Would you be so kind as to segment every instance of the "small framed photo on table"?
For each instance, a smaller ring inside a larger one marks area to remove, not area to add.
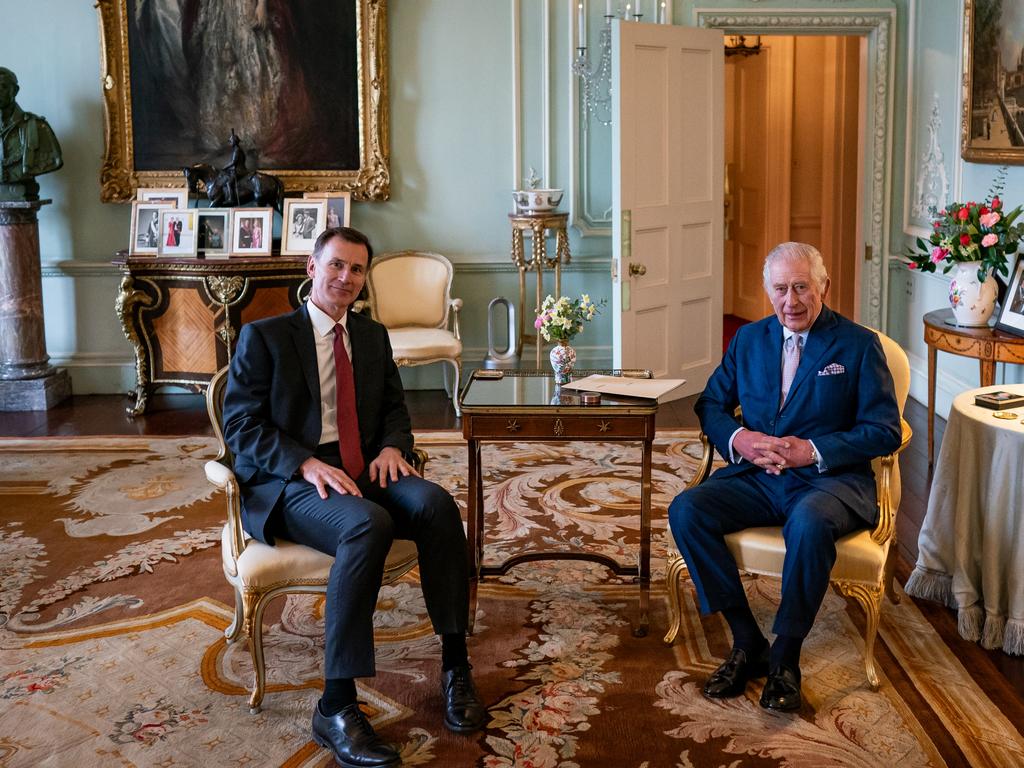
[[[129,253],[133,254],[154,255],[159,254],[160,216],[160,210],[172,208],[171,204],[133,201],[132,206]]]
[[[997,329],[1020,336],[1024,336],[1024,255],[1019,255],[1013,269],[1010,273],[1008,290],[1007,289],[996,325]]]
[[[310,198],[311,199],[285,199],[283,211],[281,255],[311,255],[317,238],[326,228],[327,200]]]
[[[231,223],[231,254],[241,256],[271,256],[271,250],[273,215],[273,208],[234,208]]]
[[[164,203],[183,209],[188,207],[188,192],[187,188],[167,187],[155,188],[139,188],[137,194],[137,200],[141,202]]]
[[[326,223],[326,228],[332,228],[350,225],[351,192],[307,192],[302,196],[306,199],[323,199],[327,200]]]
[[[212,208],[208,209],[198,209],[197,242],[198,252],[208,258],[228,258],[230,251],[230,226],[231,210],[226,208]]]
[[[196,209],[164,209],[160,211],[159,230],[159,255],[164,256],[193,257],[197,255],[197,239],[196,235],[197,215]]]

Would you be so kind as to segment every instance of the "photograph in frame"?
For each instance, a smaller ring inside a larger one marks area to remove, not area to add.
[[[965,0],[964,15],[961,139],[961,155],[967,161],[1006,164],[1024,164],[1024,109],[1019,108],[1024,104],[1024,58],[1021,44],[1024,39],[1024,0]]]
[[[174,208],[168,203],[133,201],[131,219],[129,253],[133,255],[159,255],[160,215],[161,210]]]
[[[188,192],[187,188],[159,187],[143,188],[138,188],[137,200],[146,202],[163,203],[171,205],[174,207],[183,209],[188,207]]]
[[[1019,255],[1013,269],[1010,273],[1009,286],[1003,301],[996,325],[997,329],[1019,336],[1024,336],[1024,255]]]
[[[327,212],[326,227],[331,228],[345,226],[350,226],[351,192],[307,192],[302,196],[307,199],[315,199],[322,198],[327,201]]]
[[[197,253],[197,238],[196,234],[197,214],[197,209],[182,209],[169,208],[160,211],[159,226],[160,230],[159,243],[159,255],[163,256],[186,257],[194,257]]]
[[[230,229],[231,209],[223,208],[211,208],[209,209],[198,209],[197,238],[197,246],[198,252],[208,258],[227,257],[230,253]]]
[[[384,200],[390,195],[388,134],[389,130],[387,0],[305,0],[301,3],[175,0],[101,0],[98,5],[106,124],[100,198],[105,202],[129,201],[139,186],[170,186],[181,179],[181,169],[202,162],[221,169],[230,157],[229,128],[234,128],[248,157],[248,167],[278,176],[287,190],[348,189],[363,199]]]
[[[326,228],[327,201],[323,199],[285,199],[284,204],[282,223],[281,255],[306,255],[311,254],[317,238]]]
[[[231,255],[238,256],[271,256],[273,213],[273,208],[235,208],[233,212],[231,223]]]

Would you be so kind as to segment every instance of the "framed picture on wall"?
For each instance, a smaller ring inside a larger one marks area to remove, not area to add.
[[[138,188],[137,200],[154,203],[164,203],[174,207],[184,209],[188,207],[188,190],[185,188],[167,187],[151,187],[147,188]]]
[[[170,209],[160,210],[159,230],[159,255],[164,256],[193,257],[197,255],[197,239],[196,235],[197,209]]]
[[[231,209],[223,208],[212,208],[208,209],[198,209],[197,242],[198,252],[208,258],[227,257],[230,252],[230,227]]]
[[[281,239],[281,255],[307,255],[312,253],[316,239],[326,228],[327,201],[322,199],[286,199],[284,202]]]
[[[1024,336],[1024,254],[1017,258],[1016,265],[1010,274],[1009,285],[1001,306],[1001,311],[996,324],[998,329],[1017,335]]]
[[[172,204],[133,201],[132,208],[129,254],[155,255],[159,254],[160,210],[172,208]]]
[[[271,256],[272,225],[273,221],[273,208],[266,208],[236,208],[233,213],[231,224],[231,254],[242,256]]]
[[[330,228],[343,226],[348,227],[350,223],[351,193],[347,192],[331,192],[327,193],[307,192],[302,196],[307,199],[324,198],[327,202],[326,227]]]
[[[967,161],[1006,164],[1024,164],[1024,60],[1021,56],[1021,42],[1024,38],[1024,0],[965,0],[964,13],[963,61],[961,133],[961,155]]]
[[[138,186],[168,186],[181,180],[181,169],[199,163],[222,169],[231,157],[228,132],[233,128],[248,156],[246,165],[279,177],[287,190],[348,189],[363,199],[387,199],[390,192],[388,133],[388,45],[386,0],[304,0],[300,2],[197,2],[193,0],[98,0],[106,123],[104,158],[100,173],[102,202],[129,201]]]

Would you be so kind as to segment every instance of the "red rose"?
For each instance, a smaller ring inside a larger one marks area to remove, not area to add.
[[[994,196],[991,201],[991,209],[996,210],[1000,208],[1002,204],[1002,202],[998,196]]]
[[[970,236],[967,234],[962,234],[960,237],[960,242],[962,246],[966,246],[970,244]]]
[[[911,269],[916,269],[918,265],[916,263],[912,262],[908,264],[908,268]]]
[[[969,217],[969,210],[966,206],[959,209],[956,214],[957,218],[961,221],[966,221]]]
[[[988,213],[989,213],[989,209],[985,206],[981,206],[978,210],[979,215],[984,215]]]
[[[937,230],[939,229],[942,223],[941,221],[934,221],[933,224],[933,228]]]

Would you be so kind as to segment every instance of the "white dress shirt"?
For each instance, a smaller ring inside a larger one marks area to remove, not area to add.
[[[320,444],[338,441],[336,372],[334,354],[334,320],[314,304],[312,300],[307,300],[307,306],[314,332],[320,390],[320,403],[322,426]],[[343,343],[351,361],[351,344],[347,328],[347,312],[339,322],[343,330]]]

